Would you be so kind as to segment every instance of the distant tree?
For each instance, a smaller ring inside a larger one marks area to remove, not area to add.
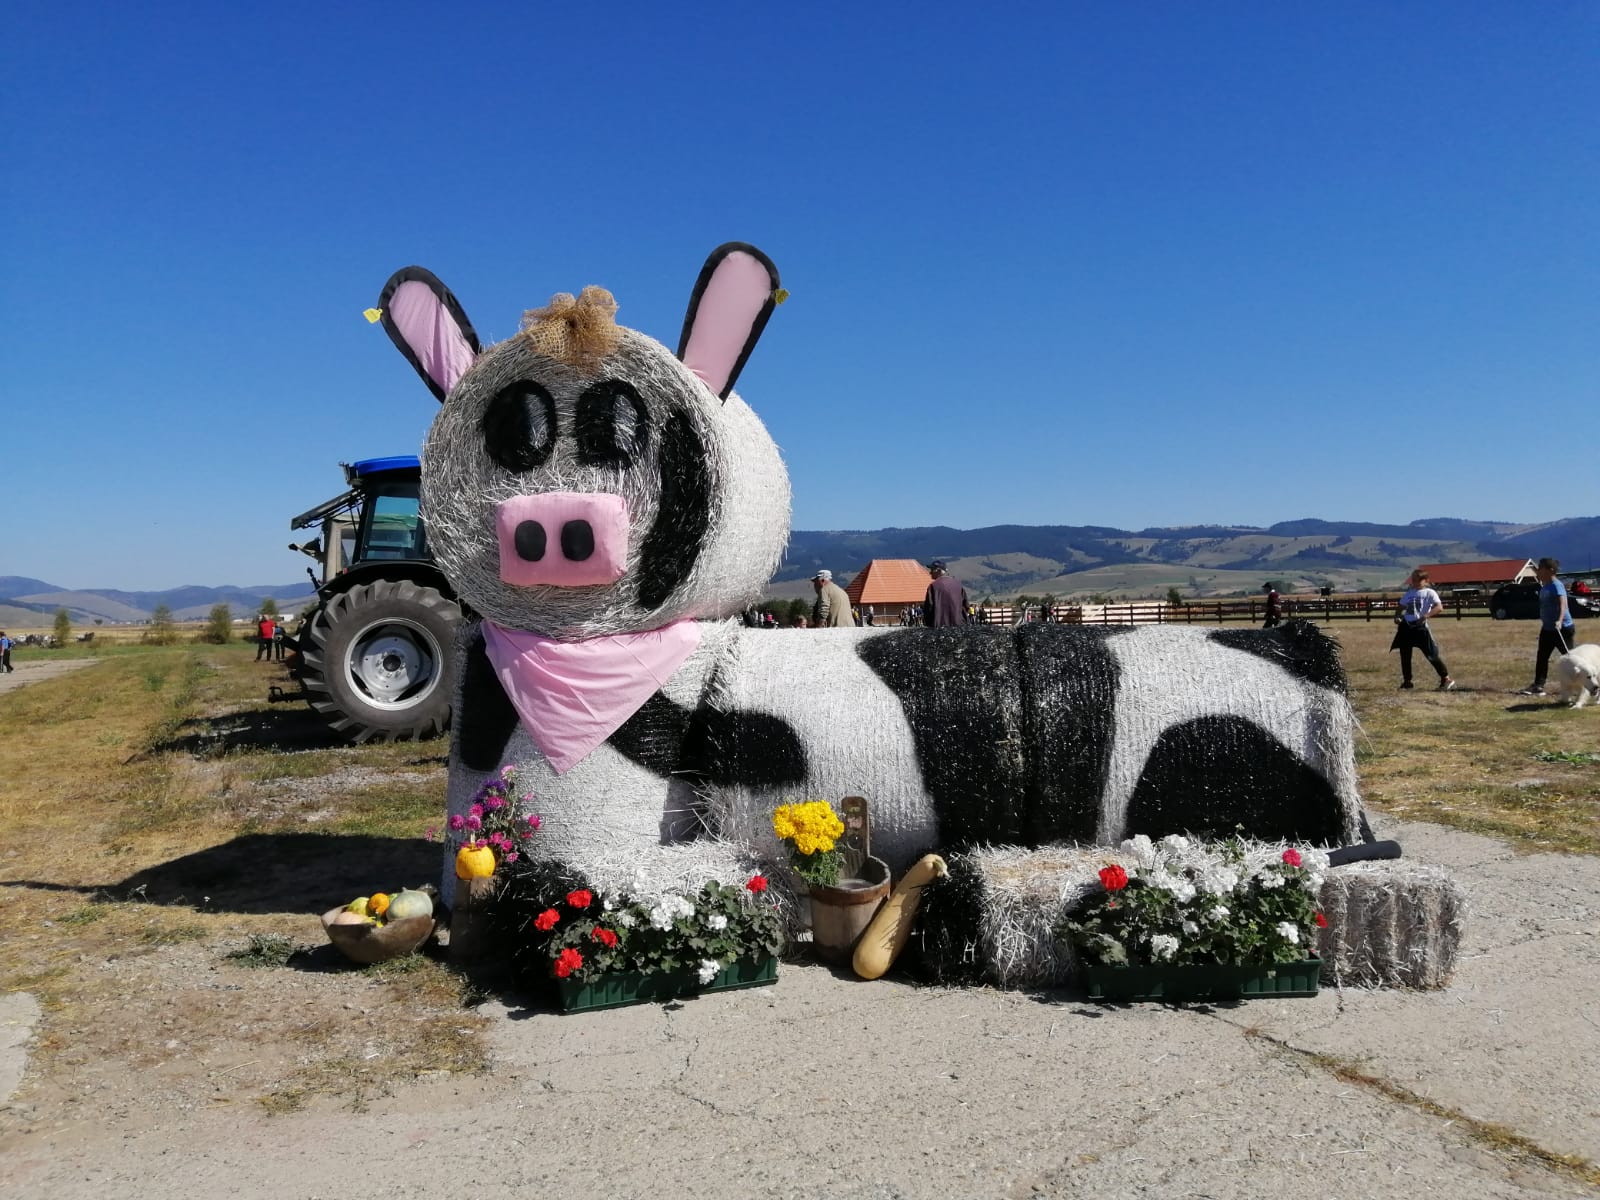
[[[65,608],[58,608],[55,613],[53,631],[57,645],[65,645],[72,639],[72,628],[69,615]]]
[[[166,604],[160,604],[152,612],[150,626],[143,640],[156,645],[171,645],[178,639],[174,625],[172,612]]]
[[[1185,601],[1180,590],[1177,586],[1171,586],[1168,590],[1166,598],[1166,604],[1176,607],[1185,605]]]
[[[99,618],[95,618],[93,623],[97,626],[103,625],[103,619]]]
[[[206,625],[199,636],[200,641],[213,644],[225,644],[232,639],[232,619],[230,606],[224,602],[213,606],[209,612]]]
[[[280,610],[275,598],[268,596],[262,599],[259,606],[259,610],[262,614],[277,619],[280,615]]]

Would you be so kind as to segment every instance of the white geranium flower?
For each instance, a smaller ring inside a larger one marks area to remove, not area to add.
[[[637,925],[637,919],[631,910],[621,910],[616,913],[613,923],[623,928],[632,929]]]
[[[728,920],[726,916],[721,914],[713,914],[707,918],[706,922],[708,929],[718,932],[725,930],[728,924]]]
[[[1170,889],[1175,898],[1180,902],[1186,903],[1196,897],[1196,887],[1187,880],[1179,879],[1174,882],[1174,886]]]
[[[721,970],[720,963],[710,960],[703,960],[699,965],[697,971],[699,982],[703,985],[709,984]]]
[[[1293,922],[1278,922],[1277,932],[1291,944],[1299,945],[1299,929]]]
[[[1284,881],[1283,877],[1275,871],[1264,872],[1257,878],[1257,882],[1262,889],[1267,890],[1275,889],[1283,885]]]
[[[652,908],[649,913],[649,924],[656,930],[665,931],[671,928],[674,917],[672,912],[666,906],[665,901]]]
[[[1214,868],[1202,873],[1197,880],[1197,886],[1201,892],[1211,895],[1230,895],[1238,885],[1239,879],[1238,873],[1230,868]]]
[[[1184,933],[1192,936],[1198,934],[1200,930],[1199,925],[1195,922],[1186,918],[1181,924],[1181,928]]]
[[[1224,905],[1219,904],[1212,907],[1207,914],[1210,920],[1220,921],[1226,918],[1230,913],[1230,909]]]
[[[1152,958],[1156,961],[1167,961],[1174,957],[1180,943],[1176,937],[1164,934],[1156,934],[1151,937],[1150,941],[1152,953]]]
[[[1191,844],[1188,838],[1181,835],[1170,834],[1163,837],[1160,842],[1160,846],[1168,851],[1181,852],[1189,849]]]
[[[1154,864],[1155,858],[1155,852],[1153,844],[1147,835],[1140,834],[1121,842],[1121,850],[1135,857],[1140,867],[1148,867]]]

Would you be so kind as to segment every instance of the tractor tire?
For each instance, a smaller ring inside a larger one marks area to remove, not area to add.
[[[331,596],[302,631],[300,680],[313,707],[353,743],[429,738],[448,729],[453,688],[455,638],[462,619],[458,606],[435,588],[408,580],[377,580]]]
[[[1501,621],[1509,619],[1509,612],[1503,607],[1494,609],[1492,616],[1494,620]]]

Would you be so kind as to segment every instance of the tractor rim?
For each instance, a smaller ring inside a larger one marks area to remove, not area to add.
[[[437,641],[427,629],[408,621],[389,619],[363,630],[351,643],[345,664],[345,675],[352,689],[375,707],[389,711],[409,709],[424,701],[436,685],[441,654]]]

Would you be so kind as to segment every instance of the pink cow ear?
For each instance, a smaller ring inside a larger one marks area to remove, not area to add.
[[[707,260],[693,289],[676,356],[721,398],[726,400],[779,299],[779,270],[765,254],[749,244],[734,242],[717,247]]]
[[[397,271],[384,286],[378,304],[384,329],[441,404],[481,351],[477,335],[456,298],[437,277],[424,268],[413,266]]]

